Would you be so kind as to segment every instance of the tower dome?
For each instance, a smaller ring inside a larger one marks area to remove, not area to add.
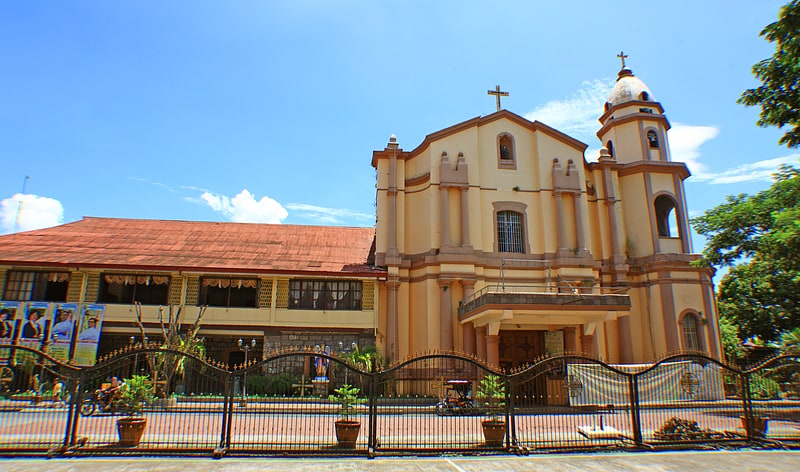
[[[627,68],[622,68],[619,73],[616,84],[609,95],[607,101],[607,107],[614,107],[632,101],[656,101],[646,84],[633,74],[631,70]]]

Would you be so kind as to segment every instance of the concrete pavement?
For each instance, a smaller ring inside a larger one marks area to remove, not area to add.
[[[357,458],[225,458],[220,460],[164,457],[47,459],[0,459],[0,472],[99,472],[103,471],[126,472],[156,471],[160,472],[243,471],[261,472],[294,470],[299,471],[414,471],[429,472],[528,471],[568,472],[581,471],[612,471],[616,472],[667,471],[737,472],[741,471],[800,472],[800,451],[770,450],[766,451],[740,450],[736,451],[629,453],[556,454],[523,456],[447,457],[412,457],[367,459]]]

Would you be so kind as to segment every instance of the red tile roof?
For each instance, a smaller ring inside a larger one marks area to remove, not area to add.
[[[79,267],[101,267],[138,270],[170,270],[261,273],[305,273],[317,275],[334,275],[338,274],[379,276],[385,274],[385,269],[373,267],[375,228],[367,228],[180,221],[105,218],[87,217],[79,221],[45,229],[0,236],[0,264]]]

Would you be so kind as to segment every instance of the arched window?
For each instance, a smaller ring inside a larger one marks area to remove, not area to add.
[[[614,156],[614,150],[613,143],[610,139],[607,143],[606,147],[608,151],[610,156],[613,158]]]
[[[651,148],[659,148],[659,144],[658,137],[655,131],[653,130],[648,130],[646,134],[650,149]]]
[[[525,246],[523,236],[523,215],[514,211],[500,211],[496,213],[497,223],[497,247],[499,252],[525,253]]]
[[[696,314],[692,313],[687,313],[682,319],[681,323],[682,327],[683,349],[687,351],[702,351],[699,336],[699,320]]]
[[[514,140],[512,136],[504,133],[498,136],[498,166],[502,168],[516,168],[515,159]]]
[[[656,198],[654,203],[655,209],[658,234],[661,237],[672,237],[673,229],[677,236],[678,230],[676,206],[672,198],[666,195],[661,195]]]
[[[643,101],[648,101],[649,99],[649,95],[647,91],[642,91],[640,94],[640,99]]]

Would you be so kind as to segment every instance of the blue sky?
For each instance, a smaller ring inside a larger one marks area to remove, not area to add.
[[[394,133],[405,150],[415,148],[426,135],[468,119],[495,112],[495,100],[485,92],[498,84],[511,95],[503,99],[503,108],[558,129],[588,144],[587,160],[595,160],[600,144],[595,136],[602,107],[620,66],[615,54],[624,49],[630,69],[648,85],[670,120],[673,159],[687,162],[693,175],[686,183],[689,211],[693,216],[724,201],[725,195],[756,192],[770,185],[769,175],[782,163],[798,164],[800,151],[777,146],[780,130],[755,126],[759,110],[735,104],[743,89],[757,85],[750,68],[775,50],[757,33],[776,18],[783,1],[676,1],[654,4],[638,1],[513,2],[423,1],[98,1],[21,1],[0,3],[0,86],[4,92],[0,114],[0,180],[0,233],[50,226],[85,216],[363,226],[374,225],[374,171],[370,164],[373,149],[382,149]],[[696,252],[703,244],[695,238]]]

